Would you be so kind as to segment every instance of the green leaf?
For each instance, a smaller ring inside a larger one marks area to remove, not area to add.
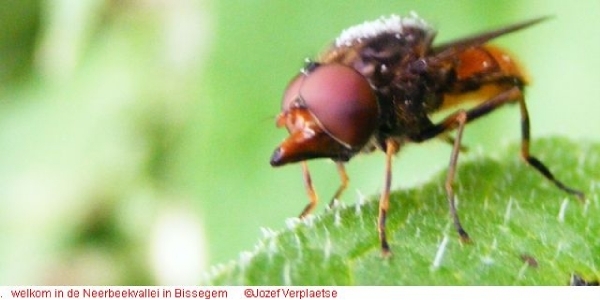
[[[324,213],[305,220],[289,219],[287,228],[278,232],[263,228],[266,237],[260,240],[253,251],[241,253],[238,261],[212,268],[206,283],[217,285],[567,285],[571,274],[578,274],[589,280],[596,280],[600,272],[600,205],[598,197],[600,186],[600,145],[587,142],[578,143],[564,139],[554,138],[534,141],[532,152],[552,170],[557,177],[569,185],[586,192],[586,203],[581,202],[557,188],[520,159],[518,145],[511,145],[496,158],[485,156],[459,162],[458,177],[455,183],[459,214],[463,224],[474,242],[462,245],[451,223],[443,185],[446,174],[442,172],[428,183],[416,189],[395,191],[392,195],[387,227],[393,255],[389,258],[382,258],[376,231],[378,195],[352,205],[342,204]]]

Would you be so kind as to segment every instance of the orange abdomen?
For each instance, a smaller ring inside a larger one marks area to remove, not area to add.
[[[525,81],[525,77],[519,66],[512,56],[503,50],[493,46],[485,46],[483,47],[478,47],[466,50],[459,55],[458,62],[456,69],[455,68],[458,80],[465,80],[474,76],[495,76],[515,77]]]
[[[455,71],[457,84],[455,91],[445,94],[441,110],[469,102],[482,102],[507,89],[513,87],[517,83],[521,85],[527,84],[527,79],[518,63],[513,58],[510,54],[499,48],[492,46],[482,46],[468,49],[458,55],[458,59],[456,60]],[[471,88],[470,83],[478,83]]]

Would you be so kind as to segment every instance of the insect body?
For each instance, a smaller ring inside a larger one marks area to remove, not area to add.
[[[392,158],[405,143],[426,141],[435,137],[444,137],[447,132],[456,130],[456,136],[451,140],[453,147],[445,186],[451,215],[456,229],[461,239],[468,242],[469,237],[460,222],[455,206],[453,184],[463,131],[466,124],[508,103],[517,103],[520,107],[522,136],[521,155],[525,161],[563,191],[583,199],[583,193],[567,186],[553,176],[544,164],[529,153],[529,116],[522,92],[527,82],[520,68],[509,54],[486,43],[490,40],[540,22],[546,18],[535,19],[437,46],[432,45],[436,33],[427,23],[415,15],[406,17],[392,16],[352,27],[342,32],[333,45],[316,61],[307,63],[305,67],[289,84],[284,94],[281,113],[277,116],[277,125],[286,127],[290,134],[274,152],[271,158],[271,165],[278,166],[294,162],[301,162],[309,203],[299,216],[304,217],[312,211],[318,202],[312,183],[306,160],[318,158],[329,158],[335,161],[341,178],[341,184],[332,199],[338,199],[348,184],[344,163],[360,152],[369,152],[379,149],[386,153],[385,182],[379,205],[378,229],[383,255],[390,254],[385,227],[390,195]],[[473,108],[457,110],[438,123],[433,123],[430,118],[431,114],[463,103],[470,99],[478,99]]]

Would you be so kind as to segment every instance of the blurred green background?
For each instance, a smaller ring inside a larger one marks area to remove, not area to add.
[[[544,15],[555,15],[553,20],[496,41],[518,55],[533,79],[527,94],[532,119],[533,151],[539,153],[534,137],[556,135],[600,141],[600,24],[598,0],[564,1],[330,1],[52,0],[48,1],[8,0],[0,4],[0,285],[52,284],[195,284],[215,265],[238,259],[239,251],[252,249],[264,226],[276,230],[284,227],[286,218],[295,217],[307,202],[298,164],[272,170],[268,162],[271,152],[287,133],[273,127],[283,89],[291,77],[299,70],[305,57],[315,57],[346,27],[384,15],[417,12],[438,29],[438,42]],[[405,147],[395,163],[394,188],[411,187],[446,167],[450,148],[441,142],[433,141],[422,145]],[[472,150],[463,160],[519,139],[519,116],[516,108],[505,109],[467,128],[464,141]],[[382,154],[357,157],[347,168],[352,181],[342,201],[354,203],[358,194],[371,195],[380,191],[383,168]],[[316,160],[310,164],[317,190],[325,203],[339,184],[333,163]]]

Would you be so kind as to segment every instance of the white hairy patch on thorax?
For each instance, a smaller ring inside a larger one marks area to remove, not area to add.
[[[433,31],[432,27],[415,13],[411,12],[408,16],[402,17],[396,15],[392,15],[388,17],[383,16],[373,21],[367,21],[361,24],[353,26],[342,31],[339,37],[336,39],[335,44],[337,47],[346,46],[351,46],[354,42],[373,37],[383,33],[391,33],[402,34],[405,28],[418,28],[427,31]]]

